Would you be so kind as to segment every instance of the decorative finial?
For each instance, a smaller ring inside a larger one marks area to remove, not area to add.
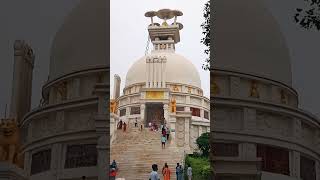
[[[181,23],[177,23],[177,16],[181,16],[184,14],[181,11],[177,10],[163,9],[158,10],[160,11],[149,11],[145,13],[145,16],[151,18],[151,26],[155,26],[153,25],[159,26],[158,23],[154,23],[153,18],[155,16],[156,16],[160,19],[164,20],[164,23],[163,21],[162,26],[169,26],[167,22],[167,20],[174,18],[174,22],[171,24],[174,25],[180,24],[182,25],[179,25],[179,29],[181,30],[183,26]]]

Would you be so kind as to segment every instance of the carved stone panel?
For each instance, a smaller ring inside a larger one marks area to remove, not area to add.
[[[301,121],[302,120],[294,118],[292,121],[292,134],[295,139],[300,140],[302,136],[302,132]]]
[[[194,97],[190,97],[190,100],[191,104],[197,105],[201,105],[201,99]]]
[[[290,118],[283,116],[279,114],[275,114],[263,112],[257,112],[257,129],[262,132],[271,136],[279,136],[284,137],[286,138],[290,136],[291,132],[291,122],[292,120]]]
[[[177,118],[176,125],[176,136],[177,144],[179,147],[183,147],[185,142],[185,125],[184,118]]]
[[[302,122],[301,127],[302,133],[301,131],[302,135],[302,138],[304,143],[313,147],[314,146],[313,141],[315,133],[315,129],[308,124]]]
[[[138,96],[134,96],[130,98],[132,104],[133,103],[138,103],[139,102],[139,98],[141,97]]]
[[[32,138],[34,139],[38,139],[46,136],[47,134],[47,120],[44,118],[38,118],[40,119],[35,119],[31,122],[32,124]]]
[[[235,77],[233,76],[231,77],[230,78],[230,95],[234,97],[240,97],[240,85],[241,81],[239,77]]]
[[[243,129],[246,130],[252,131],[256,130],[256,110],[251,108],[244,108],[244,114]]]
[[[60,132],[64,130],[65,119],[65,115],[64,111],[58,111],[56,114],[55,122],[55,126],[56,132]]]
[[[192,125],[191,126],[190,141],[190,143],[189,143],[194,149],[198,147],[197,146],[195,142],[196,142],[196,140],[199,136],[199,130],[198,126]]]
[[[213,124],[214,129],[218,129],[216,130],[222,129],[226,131],[235,130],[240,130],[242,127],[243,116],[243,112],[241,109],[233,108],[216,108],[214,114],[212,115],[213,119]]]
[[[96,166],[97,164],[97,151],[96,144],[86,144],[82,145],[71,145],[67,147],[66,157],[65,164],[65,168],[72,168],[85,167]]]
[[[94,121],[92,118],[93,116],[93,112],[95,112],[95,110],[91,108],[89,109],[77,110],[73,111],[69,111],[67,117],[66,125],[65,126],[66,130],[78,131],[79,130],[86,130],[95,128]]]

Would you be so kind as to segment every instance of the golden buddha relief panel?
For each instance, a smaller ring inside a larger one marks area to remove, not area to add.
[[[259,82],[259,93],[260,97],[258,97],[262,100],[266,101],[270,100],[270,97],[268,95],[270,88],[271,87],[266,84],[262,82]]]
[[[245,88],[249,90],[247,90],[248,94],[248,97],[255,98],[259,99],[260,97],[260,91],[261,87],[259,86],[261,86],[259,82],[255,80],[248,80],[246,84],[245,82],[246,87],[248,88]]]
[[[257,132],[260,132],[267,136],[270,136],[286,138],[293,135],[292,132],[291,128],[292,126],[292,119],[288,118],[290,117],[283,116],[279,114],[271,113],[267,112],[257,111],[256,118],[257,128],[259,131]]]
[[[171,91],[176,92],[181,92],[182,86],[180,85],[171,85],[171,89],[170,87]]]

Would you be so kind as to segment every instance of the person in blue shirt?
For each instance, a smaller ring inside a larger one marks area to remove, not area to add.
[[[166,136],[164,135],[162,135],[161,140],[162,144],[162,148],[165,148],[166,140]]]
[[[158,169],[157,164],[153,164],[152,167],[152,173],[151,171],[149,180],[160,180],[160,178],[157,172]]]

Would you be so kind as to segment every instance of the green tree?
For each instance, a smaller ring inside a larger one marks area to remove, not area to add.
[[[201,43],[205,45],[206,46],[206,50],[205,48],[204,53],[208,55],[206,59],[205,58],[205,62],[202,66],[203,69],[205,70],[209,70],[210,66],[210,0],[206,3],[205,2],[204,11],[203,17],[205,18],[205,20],[201,25],[203,32],[202,30],[202,34],[205,36],[201,39]]]
[[[210,150],[209,139],[209,133],[207,132],[208,133],[203,133],[201,136],[196,139],[196,144],[197,144],[199,148],[202,153],[203,156],[208,157],[209,155]]]
[[[297,8],[296,10],[296,14],[294,15],[294,19],[297,24],[306,29],[314,29],[320,30],[320,0],[303,0],[309,4],[307,8]]]

